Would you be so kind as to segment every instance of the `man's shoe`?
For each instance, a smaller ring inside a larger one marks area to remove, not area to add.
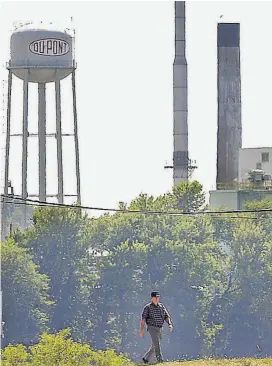
[[[148,364],[150,362],[144,358],[142,358],[142,359],[144,363],[144,364]]]

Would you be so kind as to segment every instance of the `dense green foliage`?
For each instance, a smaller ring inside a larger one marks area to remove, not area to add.
[[[26,249],[18,247],[12,239],[9,239],[1,245],[1,282],[3,294],[3,305],[2,310],[5,323],[4,331],[5,337],[4,342],[19,343],[21,342],[28,343],[36,339],[40,332],[48,329],[50,311],[52,307],[53,303],[49,301],[49,297],[47,293],[49,286],[49,278],[44,274],[39,273],[39,268],[32,260],[32,256],[28,254]]]
[[[15,346],[10,345],[5,348],[2,355],[3,366],[25,366],[29,365],[42,366],[88,366],[91,364],[98,366],[128,366],[128,359],[121,355],[117,355],[113,350],[101,351],[93,351],[89,345],[75,342],[68,337],[71,332],[67,329],[66,329],[54,335],[50,334],[43,334],[41,337],[40,342],[35,345],[28,347],[22,345],[22,344]]]
[[[201,185],[197,182],[189,183],[185,182],[174,188],[172,192],[156,198],[142,194],[127,206],[120,202],[121,209],[183,212],[187,215],[175,215],[118,213],[89,219],[79,209],[39,208],[34,212],[32,228],[23,233],[16,233],[11,241],[1,244],[7,248],[12,247],[16,256],[25,255],[27,264],[23,271],[17,264],[3,271],[2,276],[7,283],[3,290],[5,332],[4,345],[24,340],[27,345],[48,325],[53,332],[70,327],[75,340],[88,343],[94,349],[112,348],[127,355],[136,362],[146,346],[146,341],[138,338],[139,320],[143,305],[148,301],[150,290],[159,289],[162,294],[162,300],[171,312],[175,328],[174,333],[165,335],[164,352],[167,359],[188,359],[212,355],[220,357],[272,356],[272,213],[227,214],[222,211],[221,215],[195,214],[203,209],[204,197]],[[30,315],[33,305],[40,316],[25,320],[26,324],[15,329],[9,307],[20,302],[20,311]],[[272,208],[272,201],[249,203],[249,208]],[[26,301],[23,287],[35,293],[32,302]],[[32,334],[26,325],[31,321],[35,321],[36,327]],[[21,291],[10,293],[9,287],[16,286]]]

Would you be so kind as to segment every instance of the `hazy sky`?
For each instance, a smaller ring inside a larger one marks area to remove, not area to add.
[[[172,171],[164,169],[165,162],[172,162],[172,65],[174,54],[174,2],[52,2],[48,1],[18,2],[1,2],[0,17],[1,51],[0,58],[1,66],[8,60],[9,37],[13,22],[31,20],[57,20],[69,28],[71,15],[76,32],[77,87],[82,193],[82,204],[87,205],[109,207],[116,207],[119,201],[129,201],[142,192],[158,195],[169,190],[172,184]],[[272,146],[272,65],[271,44],[272,24],[271,20],[272,2],[204,2],[188,1],[187,6],[187,51],[189,86],[189,142],[190,158],[197,160],[198,169],[194,175],[204,186],[207,191],[215,186],[216,164],[216,134],[217,112],[216,69],[216,24],[223,13],[225,21],[241,21],[241,46],[243,147]],[[68,177],[74,167],[72,139],[65,138],[64,147],[65,193],[74,193],[75,180]],[[20,181],[18,177],[21,167],[20,157],[21,143],[18,138],[13,138],[11,148],[11,177],[17,193],[20,193]],[[21,111],[22,102],[21,81],[14,80],[12,119],[13,132],[20,132],[22,116]],[[32,137],[29,153],[29,193],[37,193],[37,144]],[[70,82],[66,79],[63,83],[63,132],[72,131]],[[48,193],[56,193],[56,163],[53,159],[56,153],[54,140],[48,143]],[[37,107],[35,103],[35,86],[31,86],[30,93],[32,103],[29,116],[30,132],[37,131]],[[48,92],[48,131],[52,133],[54,116],[52,85]],[[7,79],[6,69],[1,67],[1,79]],[[1,134],[1,149],[4,142]]]

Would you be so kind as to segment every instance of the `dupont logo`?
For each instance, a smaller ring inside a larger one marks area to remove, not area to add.
[[[66,41],[57,39],[51,39],[47,38],[49,39],[43,39],[34,41],[30,44],[29,48],[31,52],[38,55],[49,56],[61,56],[67,54],[69,51],[69,45]]]

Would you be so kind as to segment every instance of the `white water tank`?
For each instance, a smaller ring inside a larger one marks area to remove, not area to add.
[[[63,79],[69,75],[72,71],[74,61],[73,48],[74,38],[66,32],[42,29],[24,29],[15,32],[11,35],[10,50],[10,61],[9,65],[14,75],[21,79],[25,79],[26,72],[29,83],[30,82],[41,83],[52,82]]]

